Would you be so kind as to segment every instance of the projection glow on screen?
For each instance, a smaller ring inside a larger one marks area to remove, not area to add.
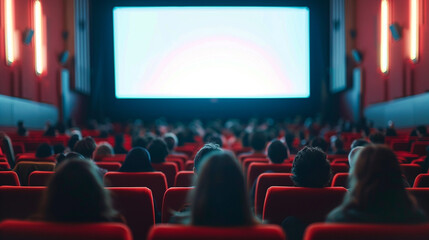
[[[309,9],[304,7],[117,7],[113,9],[114,29],[115,94],[117,98],[305,98],[309,97]]]

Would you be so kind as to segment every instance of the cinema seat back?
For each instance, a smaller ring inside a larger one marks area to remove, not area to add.
[[[325,221],[327,214],[336,207],[340,205],[347,191],[345,188],[339,187],[313,188],[291,187],[272,187],[268,189],[266,196],[263,213],[263,220],[271,224],[281,224],[286,217],[294,216],[306,224]]]
[[[117,162],[95,162],[95,163],[99,168],[106,169],[108,171],[118,171],[121,167],[121,163]]]
[[[425,187],[429,187],[429,173],[424,173],[426,174],[419,174],[416,178],[414,182],[413,188],[414,186],[414,188]]]
[[[258,177],[256,185],[255,194],[255,212],[257,215],[261,215],[263,210],[264,203],[266,194],[268,189],[273,186],[294,186],[294,183],[291,178],[292,174],[290,173],[263,173]]]
[[[398,224],[393,225],[383,224],[343,224],[321,223],[317,223],[309,226],[306,231],[304,238],[304,240],[361,240],[363,239],[368,240],[420,240],[429,239],[429,224],[406,224],[402,225]]]
[[[57,239],[66,240],[86,239],[97,240],[132,240],[131,233],[126,225],[117,223],[89,223],[77,224],[55,223],[28,221],[7,220],[0,223],[0,239],[15,240],[59,240]]]
[[[175,212],[179,212],[189,206],[190,201],[189,197],[189,193],[192,191],[193,187],[174,187],[167,189],[167,190],[164,195],[162,209],[162,222],[164,223],[168,223],[174,211]]]
[[[45,187],[36,187],[2,186],[0,189],[0,220],[11,219],[19,219],[23,220],[28,218],[32,216],[37,212]]]
[[[15,171],[0,171],[0,186],[20,186],[20,184],[18,176]]]
[[[332,182],[331,187],[341,187],[348,188],[348,183],[349,173],[338,173],[334,175]]]
[[[31,186],[47,186],[51,177],[55,174],[54,173],[53,171],[35,171],[31,173],[29,177],[29,181],[28,185]]]
[[[178,168],[176,163],[172,162],[163,162],[165,163],[160,163],[156,164],[152,163],[153,168],[157,171],[159,171],[165,174],[168,186],[169,187],[175,186],[174,185],[175,177],[178,171]]]
[[[172,225],[164,225],[160,224],[152,228],[148,236],[148,240],[198,240],[202,239],[207,240],[258,240],[262,239],[267,240],[285,240],[285,235],[279,226],[271,225],[258,225],[251,227],[229,227],[225,228],[219,227],[198,227],[194,226]]]
[[[195,175],[193,171],[180,171],[176,174],[175,181],[175,187],[190,187],[194,185],[194,179]]]
[[[104,179],[105,185],[111,187],[147,187],[152,191],[153,197],[158,209],[160,210],[162,205],[162,200],[165,192],[167,188],[167,181],[165,175],[161,172],[140,172],[136,173],[132,172],[109,172],[105,174]]]
[[[260,174],[268,172],[283,173],[290,173],[292,168],[292,164],[287,163],[285,164],[281,164],[261,163],[251,163],[249,166],[247,173],[247,179],[248,187],[251,188]]]

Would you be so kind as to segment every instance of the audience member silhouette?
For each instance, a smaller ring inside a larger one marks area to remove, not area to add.
[[[136,147],[132,149],[131,149],[127,155],[121,167],[118,171],[121,172],[150,172],[154,171],[151,164],[151,157],[148,151],[145,149],[141,147]]]
[[[209,154],[217,152],[221,152],[223,151],[218,144],[209,143],[207,144],[206,144],[199,150],[195,156],[194,161],[194,172],[197,173],[199,172],[200,167],[202,164],[202,163]]]
[[[289,156],[287,146],[279,140],[273,140],[273,142],[272,140],[268,146],[267,155],[267,156],[271,163],[279,164],[284,162],[284,161],[288,159]]]
[[[168,156],[169,152],[167,146],[167,145],[164,140],[160,138],[155,138],[157,139],[154,139],[150,145],[149,144],[148,150],[150,154],[152,162],[155,163],[160,163],[165,162],[165,158]]]
[[[52,148],[49,144],[45,143],[43,143],[39,145],[36,151],[35,156],[38,158],[44,158],[52,156],[54,153],[53,149]]]
[[[128,151],[124,148],[124,136],[121,134],[119,134],[115,136],[115,140],[114,151],[115,154],[127,154]]]
[[[319,137],[317,137],[313,138],[310,142],[310,146],[312,147],[316,147],[320,149],[321,150],[326,153],[328,149],[328,144],[323,138]]]
[[[98,144],[93,153],[93,157],[94,161],[102,161],[104,157],[112,156],[114,153],[112,146],[107,142],[102,142]]]
[[[86,158],[91,159],[93,155],[93,153],[96,147],[96,144],[93,138],[91,137],[86,137],[81,140],[77,142],[76,143],[73,149],[73,151],[74,151],[82,155]]]
[[[20,136],[27,136],[28,134],[27,130],[24,126],[24,122],[22,121],[18,121],[17,125],[18,129],[17,130],[17,134]]]

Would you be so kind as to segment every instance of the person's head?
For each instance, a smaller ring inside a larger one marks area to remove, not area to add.
[[[349,192],[347,205],[356,207],[363,211],[370,213],[381,213],[396,216],[395,212],[403,210],[410,210],[403,207],[412,207],[411,201],[404,187],[402,174],[400,166],[396,156],[393,151],[386,146],[382,145],[368,145],[358,153],[356,162],[350,177],[350,184],[351,188]]]
[[[24,126],[24,122],[22,121],[18,121],[17,124],[18,128],[23,128]]]
[[[427,136],[427,130],[426,126],[422,125],[418,126],[417,125],[416,132],[418,137],[423,137]]]
[[[161,139],[161,138],[157,138],[153,140],[149,146],[148,149],[149,152],[153,163],[160,163],[165,162],[165,159],[169,153],[167,146],[167,145],[164,140]]]
[[[49,182],[41,207],[41,212],[44,220],[55,222],[101,222],[112,221],[117,215],[116,211],[113,209],[110,195],[108,191],[104,188],[102,179],[98,173],[97,168],[93,162],[80,159],[70,159],[58,167],[54,175]]]
[[[122,147],[124,142],[124,136],[121,134],[119,134],[115,136],[115,146],[119,146]]]
[[[67,160],[74,159],[78,159],[85,160],[85,157],[78,153],[74,152],[69,152],[67,153],[62,153],[57,156],[57,162],[56,167],[57,169],[60,165],[61,164]]]
[[[74,151],[84,156],[84,157],[89,159],[92,158],[93,153],[96,147],[96,144],[93,138],[91,137],[86,137],[81,140],[77,142],[76,143],[73,149],[73,151]]]
[[[340,138],[336,137],[332,137],[334,138],[331,138],[331,147],[333,151],[345,150],[344,149],[344,145]]]
[[[213,134],[211,135],[206,139],[206,143],[211,143],[219,145],[221,147],[223,146],[223,142],[221,137],[217,134]]]
[[[295,139],[295,135],[294,134],[290,132],[286,132],[284,139],[285,137],[285,141],[289,149],[292,147],[293,147],[293,143]]]
[[[114,152],[112,146],[107,142],[102,142],[98,144],[93,153],[93,159],[96,161],[101,161],[103,157],[110,156],[114,154]]]
[[[250,145],[254,151],[259,152],[261,152],[265,150],[265,148],[267,141],[267,137],[265,132],[263,131],[256,131],[250,135]]]
[[[70,150],[74,150],[73,149],[76,143],[80,140],[81,140],[81,138],[79,134],[75,134],[71,135],[71,136],[67,144],[67,145]]]
[[[359,146],[354,148],[350,151],[350,152],[348,156],[348,160],[350,168],[350,172],[353,169],[355,164],[360,151],[365,147]]]
[[[393,130],[394,126],[394,122],[391,120],[389,120],[388,123],[388,128],[392,128]]]
[[[369,136],[369,138],[371,142],[371,143],[376,144],[384,144],[385,142],[385,137],[383,133],[381,132],[377,132],[372,134]]]
[[[153,171],[153,169],[151,163],[151,157],[149,153],[145,148],[139,147],[135,147],[129,151],[126,157],[124,162],[119,170],[121,172],[149,172]]]
[[[170,153],[174,151],[175,147],[177,146],[178,140],[177,136],[173,133],[169,132],[171,133],[166,133],[164,136],[164,141],[166,142],[168,149]]]
[[[357,147],[363,147],[369,144],[370,144],[367,140],[363,139],[357,139],[353,141],[350,147],[350,149],[353,149]]]
[[[59,154],[64,152],[65,150],[65,148],[63,144],[57,144],[53,146],[54,155],[55,154]]]
[[[268,153],[267,155],[269,159],[272,163],[283,163],[288,157],[288,149],[285,144],[278,140],[275,140],[271,141],[268,147]]]
[[[311,148],[312,147],[321,149],[323,152],[327,152],[328,148],[328,144],[323,138],[319,137],[315,137],[310,143]]]
[[[140,147],[147,148],[148,143],[147,142],[145,138],[141,137],[136,137],[138,138],[133,139],[132,144],[133,149],[135,147]]]
[[[198,174],[201,164],[210,153],[217,152],[222,152],[222,150],[220,146],[216,144],[211,143],[207,143],[209,144],[206,144],[199,150],[195,156],[194,161],[194,172]]]
[[[242,226],[248,226],[256,223],[251,212],[249,200],[243,174],[241,169],[236,159],[231,154],[224,152],[212,152],[204,162],[201,168],[196,185],[195,191],[192,196],[191,219],[192,225],[203,226],[221,226],[225,227]]]
[[[326,154],[319,148],[311,147],[306,147],[299,151],[295,157],[293,164],[292,171],[292,179],[297,187],[308,187],[319,188],[327,186],[331,179],[331,171],[330,164],[326,158]]]
[[[44,158],[52,156],[54,153],[52,148],[49,144],[45,143],[43,143],[39,145],[36,151],[35,157],[36,156],[38,158]]]

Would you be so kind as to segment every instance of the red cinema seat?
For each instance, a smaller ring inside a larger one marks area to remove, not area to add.
[[[269,160],[266,158],[246,158],[242,163],[243,168],[243,172],[246,173],[250,164],[255,162],[256,163],[269,163]]]
[[[5,157],[0,157],[0,162],[8,162],[7,158]]]
[[[0,223],[0,239],[17,240],[59,240],[57,239],[66,240],[86,239],[97,240],[132,240],[132,237],[128,227],[123,224],[117,223],[86,223],[78,224],[56,223],[29,221],[8,220]]]
[[[23,143],[21,142],[13,142],[12,144],[15,155],[16,154],[24,153],[25,151],[25,147]]]
[[[391,240],[422,240],[429,239],[429,224],[394,224],[396,225],[388,224],[344,224],[322,223],[317,223],[309,226],[306,231],[304,238],[304,240],[333,240],[331,239],[340,240]]]
[[[348,173],[349,171],[349,165],[347,164],[342,163],[338,163],[336,164],[331,164],[331,167],[332,175],[334,175],[338,173]]]
[[[185,171],[193,171],[194,165],[194,161],[192,160],[188,160],[187,162],[186,160],[185,167]]]
[[[338,159],[334,159],[332,162],[332,164],[337,164],[341,163],[346,164],[348,165],[349,163],[348,158],[336,158]]]
[[[118,171],[121,167],[121,163],[117,162],[95,162],[95,163],[99,168],[106,169],[108,171]]]
[[[414,196],[417,201],[419,207],[425,212],[426,216],[429,216],[429,188],[407,188],[408,192]]]
[[[346,158],[349,156],[345,154],[346,155],[329,154],[331,155],[327,155],[327,159],[331,162],[335,160],[336,159],[342,158]]]
[[[327,214],[342,203],[343,198],[347,191],[346,189],[341,187],[313,188],[291,187],[272,187],[268,189],[266,196],[263,213],[263,220],[271,224],[281,224],[286,217],[293,216],[307,224],[325,221]]]
[[[267,156],[265,154],[261,153],[252,153],[248,154],[241,154],[238,158],[241,164],[244,160],[248,158],[267,158]]]
[[[115,155],[103,157],[102,160],[104,162],[119,162],[121,163],[125,161],[126,155],[127,154],[115,154]]]
[[[268,172],[283,173],[290,173],[292,168],[292,164],[287,163],[285,164],[281,164],[261,163],[251,163],[249,166],[247,173],[247,179],[248,187],[251,188],[260,174]]]
[[[10,170],[10,166],[8,162],[0,162],[0,171],[6,171]]]
[[[0,171],[0,186],[20,186],[20,184],[18,176],[15,171]]]
[[[11,219],[19,219],[23,220],[28,218],[34,215],[38,210],[39,206],[45,187],[34,187],[12,186],[2,186],[0,189],[0,220]]]
[[[349,173],[338,173],[334,175],[331,185],[331,187],[341,187],[348,188],[348,183]]]
[[[179,171],[183,170],[185,167],[185,165],[183,161],[181,160],[183,159],[177,158],[173,158],[167,157],[165,160],[166,162],[173,163],[177,166],[178,170]]]
[[[426,174],[419,174],[416,178],[414,182],[414,183],[413,187],[416,188],[429,187],[429,173],[424,173]]]
[[[285,236],[282,230],[279,226],[269,225],[258,225],[250,227],[201,227],[193,226],[175,225],[161,224],[152,228],[148,236],[148,240],[202,240],[200,239],[209,240],[281,240],[285,240]]]
[[[413,142],[413,144],[411,146],[411,151],[409,151],[413,154],[417,154],[419,156],[426,156],[426,147],[428,147],[429,145],[429,141],[424,141],[420,142],[416,141],[418,142]]]
[[[401,151],[408,152],[409,150],[409,140],[405,139],[392,139],[391,143],[390,141],[390,146],[393,151]]]
[[[175,212],[179,212],[179,211],[184,209],[189,203],[189,196],[188,198],[189,192],[194,188],[192,187],[172,187],[167,190],[164,195],[162,209],[162,222],[164,223],[168,223],[172,215],[173,211]]]
[[[402,170],[402,172],[406,178],[411,187],[412,186],[413,186],[414,181],[417,176],[422,172],[421,166],[417,164],[401,164],[400,166]]]
[[[269,188],[273,186],[294,186],[294,183],[291,178],[293,174],[289,173],[262,173],[258,178],[256,183],[255,196],[255,214],[258,215],[262,215],[263,208],[265,199],[266,193]]]
[[[157,163],[159,164],[152,163],[152,167],[157,171],[159,171],[165,174],[167,181],[168,187],[170,187],[174,186],[175,177],[178,171],[178,168],[176,164],[172,162],[165,162],[163,163]]]
[[[161,209],[163,196],[167,188],[167,181],[165,175],[161,172],[140,172],[136,173],[132,172],[109,172],[105,174],[104,179],[105,185],[111,187],[148,187],[152,192],[154,200],[157,206],[157,208]]]
[[[56,161],[57,160],[53,157],[40,158],[28,156],[27,155],[23,155],[16,159],[15,163],[17,164],[17,163],[26,161],[31,162],[48,162],[55,163]]]
[[[52,162],[31,162],[24,161],[20,162],[16,165],[15,166],[13,170],[17,173],[21,184],[24,185],[28,184],[28,179],[30,174],[34,171],[54,171],[56,164]]]
[[[28,185],[31,186],[47,186],[50,179],[54,174],[54,172],[52,171],[33,171],[29,176]]]
[[[175,178],[175,182],[174,186],[177,187],[189,187],[194,186],[194,178],[195,176],[194,171],[180,171],[176,174]]]
[[[181,162],[184,163],[189,159],[187,159],[187,155],[183,154],[170,154],[167,156],[167,160],[169,158],[177,158],[183,161]]]
[[[132,233],[134,239],[145,239],[151,227],[155,224],[155,220],[154,205],[151,190],[145,187],[136,187],[128,188],[116,187],[106,188],[111,191],[111,194],[113,199],[114,207],[125,219],[127,225],[130,229]]]

